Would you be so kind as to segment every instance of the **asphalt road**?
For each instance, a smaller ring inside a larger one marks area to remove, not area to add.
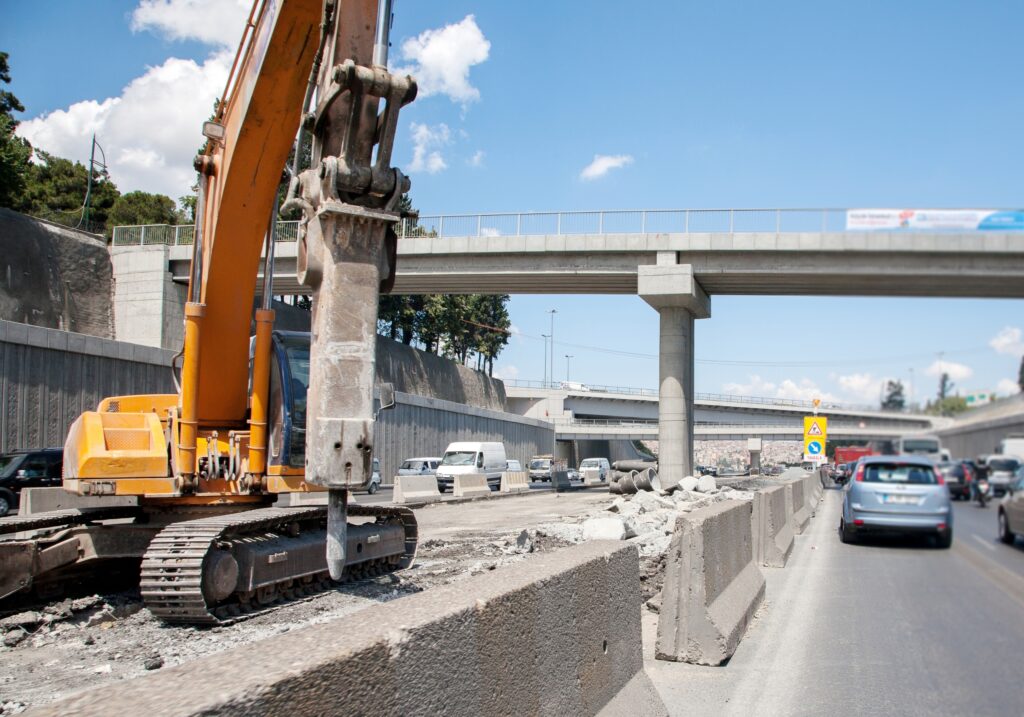
[[[674,714],[779,715],[1020,715],[1024,707],[1024,545],[1006,546],[995,540],[995,504],[983,509],[967,503],[955,503],[954,544],[950,550],[935,549],[926,541],[882,540],[853,545],[841,545],[837,533],[841,499],[840,491],[828,490],[805,534],[799,537],[788,567],[781,570],[767,570],[767,604],[728,665],[716,669],[648,662],[648,669]]]

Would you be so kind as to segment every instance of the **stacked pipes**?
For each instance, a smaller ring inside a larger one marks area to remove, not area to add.
[[[609,492],[616,494],[636,494],[639,490],[661,492],[662,488],[658,475],[656,461],[629,460],[615,462],[609,477]]]

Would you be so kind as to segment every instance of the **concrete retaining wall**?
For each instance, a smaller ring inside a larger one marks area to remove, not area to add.
[[[480,497],[487,497],[492,494],[485,475],[481,474],[464,474],[453,476],[453,494],[455,498]]]
[[[791,511],[787,509],[788,505],[786,486],[780,485],[759,490],[754,495],[751,525],[754,545],[753,552],[755,564],[766,567],[784,567],[793,548],[794,540]]]
[[[133,506],[138,504],[138,499],[133,496],[81,496],[70,493],[59,487],[50,488],[25,488],[20,493],[18,514],[24,516],[57,510],[102,507]]]
[[[751,503],[747,501],[724,501],[678,517],[666,561],[666,570],[657,632],[656,655],[658,659],[718,666],[734,653],[764,595],[765,579],[753,559],[751,524]]]
[[[526,471],[515,471],[513,472],[506,472],[502,473],[500,488],[500,493],[515,493],[530,491],[529,480],[529,473]]]
[[[790,493],[789,501],[792,508],[792,525],[794,533],[798,535],[803,533],[809,521],[810,514],[807,508],[807,502],[805,496],[805,482],[803,478],[797,478],[786,482],[786,490]]]
[[[405,475],[394,477],[394,484],[393,501],[400,504],[409,503],[418,503],[438,501],[442,498],[434,475]]]
[[[614,542],[593,542],[545,554],[469,579],[370,607],[327,623],[294,631],[131,680],[96,688],[35,710],[38,715],[75,715],[148,714],[169,717],[217,715],[221,717],[267,715],[502,715],[667,715],[666,708],[643,669],[637,548]]]
[[[94,409],[103,397],[129,394],[175,392],[169,365],[174,352],[20,323],[0,320],[0,451],[63,446],[68,426],[84,411]]]

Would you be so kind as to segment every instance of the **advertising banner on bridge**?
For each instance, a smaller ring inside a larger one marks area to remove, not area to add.
[[[822,463],[826,462],[827,418],[818,416],[804,416],[804,458],[805,462]]]
[[[846,229],[854,231],[877,230],[911,230],[1024,231],[1024,210],[960,209],[849,209],[846,213]]]

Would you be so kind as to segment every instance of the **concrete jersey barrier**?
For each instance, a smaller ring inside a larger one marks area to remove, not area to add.
[[[635,547],[617,542],[596,541],[532,557],[479,576],[373,606],[323,624],[307,627],[146,675],[86,691],[35,710],[36,714],[86,717],[125,714],[171,717],[285,715],[451,715],[458,716],[553,715],[600,715],[628,717],[669,714],[642,666],[638,553]]]
[[[401,475],[394,478],[393,501],[398,504],[432,502],[442,500],[435,475]]]
[[[580,471],[585,486],[594,486],[603,485],[604,483],[601,479],[601,472],[600,468],[585,468]]]
[[[810,516],[807,507],[807,502],[805,498],[805,481],[801,478],[797,478],[791,480],[786,483],[786,489],[790,495],[789,501],[792,507],[793,532],[798,535],[803,533],[809,521]]]
[[[515,493],[530,491],[529,480],[529,475],[527,471],[508,471],[502,473],[499,493]]]
[[[568,472],[564,470],[551,470],[551,483],[556,492],[561,492],[571,488],[571,482],[568,475]]]
[[[784,567],[792,550],[794,543],[794,536],[792,524],[792,513],[788,508],[786,486],[778,485],[759,490],[754,495],[751,524],[754,560],[757,565],[765,567]]]
[[[491,491],[485,474],[462,474],[460,475],[455,475],[453,481],[453,494],[455,498],[463,498],[485,496],[491,496]]]
[[[36,487],[34,488],[24,488],[20,493],[18,514],[24,516],[59,510],[106,507],[136,506],[139,500],[134,496],[81,496],[67,491],[60,487]]]
[[[657,659],[718,666],[734,653],[764,595],[765,579],[753,558],[751,527],[751,503],[747,501],[725,501],[678,517],[666,561],[666,570],[658,625],[655,655]]]

